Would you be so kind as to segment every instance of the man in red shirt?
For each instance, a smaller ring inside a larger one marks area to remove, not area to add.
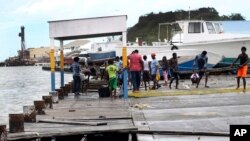
[[[130,69],[132,82],[133,88],[133,92],[138,92],[139,90],[141,78],[141,72],[143,67],[143,63],[141,55],[140,55],[138,50],[135,50],[134,53],[133,53],[129,55],[130,63]]]

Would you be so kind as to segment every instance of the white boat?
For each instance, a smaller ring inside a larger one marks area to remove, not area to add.
[[[163,42],[153,42],[153,46],[135,46],[137,45],[127,47],[127,52],[129,53],[138,48],[141,54],[149,54],[153,52],[161,52],[166,50],[181,49],[195,49],[201,51],[205,50],[209,52],[215,53],[224,56],[222,62],[226,61],[227,63],[231,63],[241,52],[241,47],[244,46],[247,48],[247,53],[250,54],[250,35],[244,34],[235,34],[225,33],[222,26],[220,22],[213,21],[195,20],[186,20],[182,21],[177,21],[173,23],[163,23],[159,24],[159,28],[164,25],[171,27],[169,31],[168,35],[171,34],[171,36]],[[117,52],[121,52],[122,50],[121,48],[117,48]],[[160,39],[160,30],[158,34],[158,39]]]

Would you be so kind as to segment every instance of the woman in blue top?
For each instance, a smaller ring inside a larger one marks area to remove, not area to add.
[[[157,89],[161,86],[159,85],[157,79],[156,81],[156,76],[159,65],[158,62],[155,57],[156,55],[157,54],[153,53],[151,55],[152,60],[150,64],[151,74],[152,79],[154,83],[153,82],[153,86],[152,89],[156,89],[156,85],[157,87]]]

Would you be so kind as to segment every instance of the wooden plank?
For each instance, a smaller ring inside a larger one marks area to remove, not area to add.
[[[78,125],[85,125],[94,126],[107,125],[107,122],[80,122],[65,120],[58,120],[44,119],[40,119],[42,120],[38,120],[38,122],[43,123],[50,123],[59,124],[63,124]]]
[[[124,116],[118,117],[120,116],[114,117],[105,117],[99,116],[99,118],[81,118],[79,119],[75,118],[71,119],[67,119],[67,120],[71,121],[87,121],[100,120],[104,121],[105,120],[130,120],[133,118],[130,116]],[[62,120],[66,120],[65,118],[58,118],[56,119]]]
[[[130,132],[130,133],[141,134],[147,134],[154,135],[152,134],[167,135],[190,135],[205,136],[220,136],[229,137],[229,133],[227,132],[203,132],[187,131],[172,131],[158,130],[154,130],[150,129],[152,130],[135,130]]]
[[[39,130],[38,128],[32,129],[28,129],[27,132],[16,133],[8,134],[8,140],[12,140],[29,139],[34,138],[53,137],[65,136],[80,135],[94,134],[107,133],[128,133],[134,130],[137,130],[137,128],[133,126],[97,126],[99,127],[94,126],[90,127],[80,126],[71,126],[73,125],[65,127],[59,128],[58,127],[52,128],[54,127],[43,129],[42,126]],[[33,131],[28,131],[31,130]]]

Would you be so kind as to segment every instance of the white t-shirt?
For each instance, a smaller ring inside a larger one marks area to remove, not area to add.
[[[197,73],[193,73],[190,78],[192,79],[195,78],[199,78],[199,75]]]
[[[149,71],[149,66],[148,61],[143,60],[144,65],[144,69],[145,71]]]

